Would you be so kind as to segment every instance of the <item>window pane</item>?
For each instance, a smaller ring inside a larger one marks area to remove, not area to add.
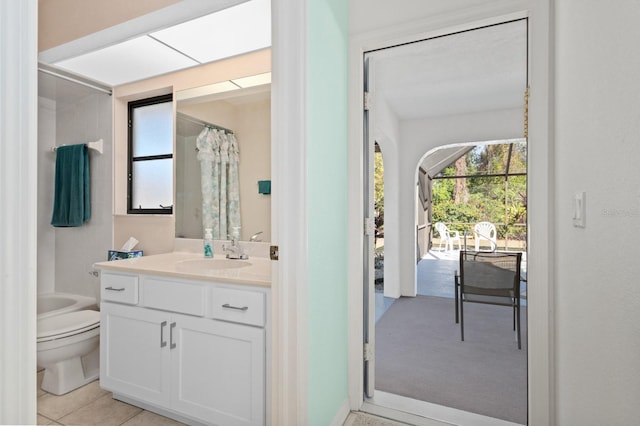
[[[527,148],[526,143],[514,143],[513,146],[509,173],[526,173],[527,169]]]
[[[171,154],[173,150],[173,119],[172,102],[164,102],[162,103],[145,106],[137,107],[133,109],[133,156],[137,157],[167,154]]]
[[[165,206],[171,206],[173,203],[173,172],[172,174],[173,163],[173,159],[162,159],[158,160],[138,161],[133,163],[133,180],[131,209],[161,209],[160,205]]]

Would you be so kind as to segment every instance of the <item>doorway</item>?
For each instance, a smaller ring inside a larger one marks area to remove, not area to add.
[[[414,203],[420,190],[420,182],[430,176],[415,176],[416,164],[426,151],[436,153],[438,148],[448,145],[447,156],[457,159],[469,151],[468,141],[485,141],[523,137],[524,100],[527,83],[527,19],[518,19],[365,53],[365,80],[370,101],[365,116],[365,160],[365,164],[373,165],[373,144],[378,144],[384,154],[385,237],[384,268],[384,295],[395,300],[420,300],[416,276],[416,261],[422,257],[420,239],[424,239],[425,229],[431,226],[430,218],[418,220],[419,212]],[[388,392],[380,390],[376,378],[382,362],[388,362],[388,357],[379,357],[378,348],[384,346],[381,339],[392,338],[398,334],[386,329],[385,334],[378,334],[375,318],[381,316],[366,309],[365,353],[370,355],[365,368],[366,406],[380,406],[430,417],[433,410],[443,412],[438,402],[403,397],[400,391]],[[450,407],[441,419],[458,422],[497,420],[486,413],[472,413],[456,407]],[[511,421],[526,423],[526,355],[523,362],[525,395],[523,399],[524,415]],[[369,268],[365,272],[365,286],[371,288],[375,275]],[[396,359],[391,361],[391,371],[407,363]],[[406,332],[410,318],[398,327]],[[439,158],[442,168],[448,165],[444,158]],[[429,350],[429,342],[423,342],[422,350]],[[411,346],[403,346],[402,350],[411,354]],[[367,212],[364,217],[374,217],[373,212]],[[363,205],[373,206],[368,198]],[[365,290],[367,296],[375,293],[371,290]],[[366,172],[372,177],[373,167]],[[449,283],[453,289],[453,274]],[[433,383],[422,386],[438,387]]]

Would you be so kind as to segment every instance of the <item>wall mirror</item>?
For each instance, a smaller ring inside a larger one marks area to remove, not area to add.
[[[197,138],[205,128],[232,133],[237,143],[239,159],[237,168],[240,218],[240,228],[237,235],[241,240],[246,241],[256,234],[260,233],[256,240],[271,241],[271,196],[265,193],[265,183],[271,179],[271,96],[270,73],[176,92],[176,143],[175,156],[176,166],[175,189],[175,238],[203,238],[203,208],[201,160],[198,159]],[[225,235],[218,235],[214,238],[227,239]],[[228,229],[227,237],[233,230]]]

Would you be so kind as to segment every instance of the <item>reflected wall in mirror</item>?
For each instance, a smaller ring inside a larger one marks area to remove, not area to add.
[[[271,196],[258,193],[258,181],[271,179],[271,138],[270,84],[222,93],[193,97],[184,97],[185,93],[176,92],[177,105],[176,128],[176,185],[175,210],[176,238],[203,238],[204,231],[202,214],[201,167],[197,158],[196,139],[206,125],[233,130],[239,149],[239,168],[240,215],[241,221],[240,239],[245,241],[250,239],[252,235],[261,232],[259,239],[263,241],[271,241]]]

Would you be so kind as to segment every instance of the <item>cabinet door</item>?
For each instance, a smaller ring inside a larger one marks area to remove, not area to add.
[[[100,382],[102,387],[113,392],[133,397],[152,403],[168,406],[170,399],[170,383],[169,318],[169,314],[142,308],[109,303],[101,303],[101,347],[100,351],[101,373]]]
[[[176,346],[172,351],[173,373],[173,407],[207,423],[222,425],[263,425],[265,417],[265,341],[264,329],[212,320],[178,315],[173,315],[176,326],[174,334]]]

